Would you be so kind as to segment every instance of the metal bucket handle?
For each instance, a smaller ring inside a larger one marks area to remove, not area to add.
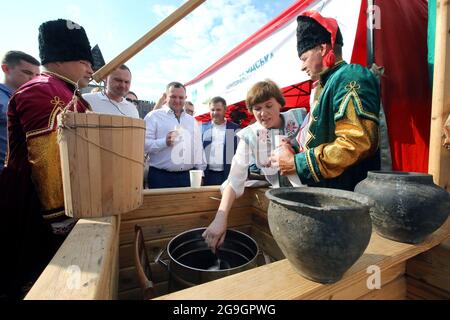
[[[167,263],[162,260],[161,259],[162,255],[165,253],[167,253],[167,249],[165,248],[163,248],[156,257],[155,259],[155,263],[159,263],[161,265],[166,268],[167,271],[169,271],[169,267]]]

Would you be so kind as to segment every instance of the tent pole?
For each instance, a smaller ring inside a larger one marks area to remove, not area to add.
[[[374,62],[374,12],[373,8],[374,4],[374,0],[366,0],[367,2],[367,11],[368,17],[367,30],[367,66],[371,67]]]
[[[443,148],[443,126],[450,112],[450,17],[449,1],[439,0],[437,1],[436,24],[436,36],[434,73],[431,124],[431,130],[429,148],[429,172],[434,178],[434,182],[450,192],[450,151]]]

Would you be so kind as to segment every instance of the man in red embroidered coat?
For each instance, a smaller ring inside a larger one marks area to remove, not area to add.
[[[90,45],[84,29],[70,21],[60,19],[43,23],[39,29],[39,47],[41,60],[44,70],[41,75],[19,88],[10,100],[8,111],[9,148],[5,167],[0,177],[0,208],[1,222],[0,226],[2,261],[0,272],[0,294],[4,294],[11,299],[22,298],[26,292],[44,269],[58,249],[73,226],[74,221],[64,216],[64,201],[57,135],[57,117],[71,101],[74,94],[79,97],[75,107],[78,112],[84,112],[91,107],[82,99],[77,89],[88,85],[93,72],[92,67],[93,61]]]

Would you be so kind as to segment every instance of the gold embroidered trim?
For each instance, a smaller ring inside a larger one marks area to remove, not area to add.
[[[58,114],[64,111],[64,103],[59,97],[55,96],[50,102],[54,107],[51,114],[50,113],[49,121],[47,127],[48,128],[33,130],[31,131],[26,133],[26,138],[29,139],[29,138],[54,131],[56,128],[56,118]]]
[[[350,99],[353,98],[355,102],[355,107],[359,112],[361,114],[372,120],[378,122],[378,117],[372,113],[366,112],[363,108],[363,106],[360,98],[357,92],[360,88],[360,85],[355,81],[351,81],[345,88],[348,92],[344,97],[339,107],[337,114],[335,115],[335,119],[343,116],[345,111],[345,107],[346,107]]]
[[[312,161],[310,157],[310,153],[307,151],[306,150],[305,154],[308,166],[311,173],[315,182],[319,182],[320,181],[319,178],[316,173],[313,166]]]
[[[43,210],[47,212],[64,207],[64,198],[60,159],[59,146],[57,140],[57,132],[54,131],[49,134],[34,137],[27,141],[28,149],[28,159],[32,169],[31,174],[33,182]]]

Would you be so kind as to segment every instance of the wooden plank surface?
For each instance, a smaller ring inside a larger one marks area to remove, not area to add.
[[[113,213],[116,214],[124,212],[124,205],[125,201],[124,196],[124,188],[123,184],[126,173],[124,171],[124,164],[125,160],[121,156],[108,152],[109,156],[113,158],[113,165],[112,172],[108,173],[113,176]],[[122,129],[119,128],[123,126],[123,121],[124,117],[118,116],[111,116],[112,120],[111,121],[112,127],[119,127],[112,129],[112,150],[121,155],[124,154],[123,151],[124,146],[123,143],[123,134]]]
[[[271,234],[268,234],[257,227],[253,225],[251,229],[250,235],[258,244],[260,250],[269,255],[272,259],[276,260],[280,260],[285,259],[284,255],[276,242],[273,238]]]
[[[408,276],[445,291],[450,292],[450,237],[448,239],[436,247],[409,260],[407,264],[407,270],[406,272]]]
[[[119,264],[121,269],[129,267],[134,265],[134,256],[133,243],[126,244],[120,245],[119,250],[119,258],[120,262]],[[167,238],[145,241],[145,245],[149,259],[153,261],[158,254],[162,249],[166,247],[168,243],[173,237],[165,237]]]
[[[133,195],[133,190],[132,183],[131,179],[133,175],[133,163],[128,159],[122,158],[123,184],[123,192],[122,197],[124,202],[123,205],[124,212],[130,212],[133,208],[132,209]],[[132,126],[132,118],[128,117],[123,117],[123,124],[124,128],[122,130],[123,144],[122,155],[132,158],[134,157],[132,146],[133,144],[132,138],[133,138],[131,126]]]
[[[199,212],[198,213],[184,214],[177,216],[167,216],[145,219],[123,221],[120,233],[120,241],[121,245],[133,242],[134,230],[134,226],[137,224],[143,228],[144,239],[149,240],[153,240],[175,236],[185,231],[195,228],[204,227],[208,226],[213,219],[217,211]],[[229,227],[247,225],[251,224],[250,209],[245,207],[241,208],[235,208],[231,209],[228,221]]]
[[[132,143],[132,150],[135,160],[142,160],[142,164],[134,163],[136,162],[131,163],[132,171],[132,191],[134,195],[135,202],[133,204],[133,208],[138,208],[142,206],[143,202],[143,197],[142,193],[143,189],[144,173],[144,150],[142,147],[145,143],[145,121],[143,124],[143,120],[139,119],[132,119],[133,126],[136,127],[142,126],[144,128],[142,130],[138,130],[134,129],[133,131],[131,145]],[[125,213],[122,217],[122,220],[126,215]]]
[[[99,278],[96,293],[93,300],[105,300],[103,299],[111,300],[117,298],[119,278],[118,254],[119,244],[119,232],[115,231],[109,240],[105,247],[104,251],[99,259],[103,265]],[[120,215],[114,219],[116,225],[114,226],[115,230],[120,230]]]
[[[383,238],[374,233],[368,247],[362,257],[347,271],[342,280],[335,284],[325,285],[308,280],[299,275],[287,260],[283,260],[235,275],[164,296],[157,299],[178,299],[182,300],[203,299],[218,299],[222,300],[235,299],[265,299],[301,299],[315,295],[325,294],[337,286],[343,287],[349,287],[370,276],[366,271],[369,266],[377,266],[383,272],[411,258],[436,246],[448,237],[450,230],[450,218],[444,226],[430,236],[421,245],[413,245],[396,242]]]
[[[117,241],[119,226],[119,217],[107,217],[94,219],[80,219],[68,237],[27,295],[25,300],[80,300],[103,299],[112,299],[116,294],[116,286],[114,277],[117,277],[115,261],[117,253]]]
[[[72,172],[76,171],[74,164],[70,161],[73,157],[73,153],[69,153],[68,146],[73,144],[75,138],[74,133],[70,131],[65,131],[61,127],[58,130],[58,140],[60,153],[61,169],[64,192],[64,199],[66,215],[73,217],[73,212],[72,201],[77,201],[77,196],[72,194],[73,190],[72,185],[73,181],[71,177]],[[58,125],[61,125],[65,120],[69,123],[73,123],[73,113],[67,113],[58,115]]]
[[[387,284],[383,286],[378,290],[373,290],[369,293],[357,299],[359,300],[403,300],[407,299],[407,292],[406,277],[402,276]]]
[[[432,300],[450,300],[450,292],[441,289],[428,284],[422,281],[420,281],[411,277],[407,276],[407,295],[413,299]]]
[[[271,234],[270,228],[269,227],[267,213],[260,210],[256,208],[254,208],[253,207],[251,219],[252,217],[252,225],[258,228],[267,234]]]
[[[87,218],[92,217],[91,207],[90,202],[91,192],[89,180],[89,145],[87,141],[86,115],[80,113],[75,116],[77,128],[75,130],[77,134],[76,141],[76,154],[78,165],[78,170],[72,178],[78,180],[78,187],[80,191],[80,196],[79,201],[75,207],[76,207],[78,211],[75,217],[83,217]]]
[[[139,288],[139,285],[136,274],[136,270],[134,266],[129,267],[120,270],[119,285],[119,293],[130,290],[135,288]],[[151,263],[152,277],[152,283],[157,284],[163,282],[167,282],[169,279],[169,272],[162,266],[158,263]]]
[[[252,206],[257,209],[261,210],[261,211],[266,213],[268,209],[268,206],[270,202],[265,195],[265,192],[270,189],[266,188],[260,188],[256,189],[253,189],[249,190],[251,195],[250,197],[252,201]]]
[[[101,150],[101,159],[102,167],[100,168],[102,180],[100,188],[102,203],[102,211],[108,214],[113,214],[113,191],[114,185],[113,181],[114,177],[112,173],[113,171],[113,163],[114,159],[110,152],[106,150],[111,150],[113,146],[112,133],[112,129],[110,128],[112,124],[112,118],[108,116],[109,117],[100,116],[100,126],[105,127],[100,130],[100,141],[101,145],[104,149]]]
[[[135,289],[126,290],[128,291],[119,292],[119,300],[141,300],[143,299],[141,290],[138,288],[133,288]],[[168,292],[168,282],[166,281],[167,282],[163,282],[155,284],[155,291],[158,296],[167,294]]]
[[[350,286],[348,281],[341,281],[331,286],[328,290],[316,292],[303,296],[302,299],[315,300],[351,300],[358,299],[375,292],[383,289],[386,285],[399,278],[404,276],[406,267],[405,262],[403,262],[385,269],[381,271],[381,289],[369,289],[367,283],[368,276],[371,276],[367,272],[359,276],[352,279],[352,283]],[[406,284],[405,289],[404,297],[406,297]]]
[[[119,300],[141,300],[143,299],[141,289],[137,288],[135,288],[133,289],[121,292],[118,293],[118,296]]]
[[[101,190],[102,186],[101,175],[101,149],[97,146],[100,145],[100,129],[96,128],[91,128],[87,130],[87,139],[92,143],[88,143],[88,150],[89,166],[88,177],[90,186],[94,187],[90,193],[90,199],[91,209],[93,213],[99,214],[102,210],[102,194]],[[99,115],[94,113],[87,115],[87,125],[91,127],[99,127]]]
[[[143,205],[138,209],[126,214],[122,216],[122,221],[181,214],[188,213],[199,212],[217,210],[219,206],[221,195],[218,187],[203,187],[199,189],[187,188],[159,189],[149,190],[143,190]],[[240,207],[249,207],[251,203],[250,195],[247,193],[233,204],[233,208]]]

